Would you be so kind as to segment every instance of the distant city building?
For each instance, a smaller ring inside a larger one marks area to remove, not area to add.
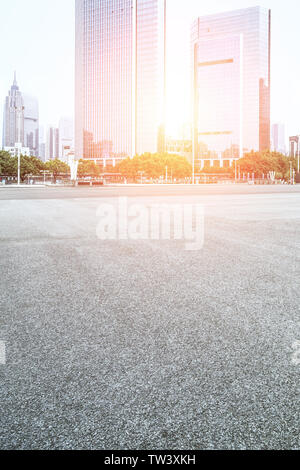
[[[189,160],[191,160],[192,154],[192,127],[190,123],[184,123],[178,128],[177,133],[178,138],[170,137],[170,136],[166,138],[166,149],[165,149],[167,153],[171,153],[186,157]]]
[[[39,107],[37,99],[29,95],[23,94],[24,110],[24,138],[25,146],[29,148],[31,155],[38,157],[39,155]]]
[[[64,155],[62,159],[62,161],[63,161],[69,165],[70,165],[71,162],[74,162],[75,158],[75,154],[74,150],[70,149],[68,150],[66,146],[64,150]]]
[[[46,144],[44,143],[40,143],[39,148],[39,157],[44,163],[46,160]]]
[[[181,136],[183,140],[192,140],[193,131],[191,123],[184,123],[179,127],[178,134],[179,135]]]
[[[24,148],[24,104],[22,95],[17,84],[16,74],[15,72],[13,84],[5,100],[4,108],[3,125],[3,135],[2,144],[3,148],[7,147],[14,148],[16,143],[20,143]]]
[[[234,11],[198,18],[192,25],[192,46],[194,97],[194,135],[193,142],[196,156],[203,166],[206,159],[211,166],[216,165],[221,166],[231,164],[233,160],[242,157],[245,151],[270,149],[270,61],[271,15],[269,10],[257,7]]]
[[[285,132],[285,128],[284,124],[278,123],[276,123],[272,125],[272,150],[285,154],[286,153]]]
[[[46,161],[46,152],[45,135],[44,128],[45,127],[41,126],[39,128],[39,157],[42,161]]]
[[[289,153],[291,157],[298,157],[300,154],[300,135],[296,135],[289,138],[289,144],[290,148]]]
[[[39,128],[39,135],[40,143],[46,142],[45,141],[45,135],[44,126],[41,125]]]
[[[48,130],[46,140],[46,148],[45,155],[46,161],[55,159],[59,159],[60,154],[59,149],[59,130],[58,128],[50,127]]]
[[[175,154],[183,156],[190,158],[190,157],[192,153],[192,140],[188,139],[179,139],[167,138],[166,141],[166,149],[167,153]]]
[[[66,161],[69,153],[74,151],[74,120],[71,118],[65,117],[60,119],[59,124],[59,150],[60,154],[59,157],[62,161]]]
[[[149,152],[163,151],[165,146],[165,60],[166,0],[76,0],[76,108],[75,117],[76,135],[75,150],[76,158],[94,159],[105,166],[107,160],[111,159],[112,163],[121,158]]]
[[[30,156],[31,154],[31,152],[29,148],[27,147],[23,147],[22,144],[16,143],[15,146],[9,147],[4,147],[4,150],[9,153],[10,153],[11,156],[14,157],[18,156],[19,151],[21,156]]]

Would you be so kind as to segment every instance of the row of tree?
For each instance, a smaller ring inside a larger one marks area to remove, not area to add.
[[[192,168],[189,162],[184,158],[176,155],[162,154],[146,154],[132,159],[128,158],[122,161],[114,167],[106,168],[106,171],[120,174],[129,179],[137,179],[143,176],[147,178],[157,179],[167,174],[176,179],[190,177],[192,173]],[[56,159],[44,163],[39,159],[35,157],[21,156],[21,178],[23,181],[29,176],[40,176],[45,170],[52,174],[55,180],[60,175],[65,175],[70,173],[70,169],[67,164]],[[17,176],[17,171],[18,161],[17,157],[11,157],[9,153],[5,152],[0,152],[0,176]],[[103,169],[92,161],[80,160],[78,167],[78,177],[98,177],[103,173]]]
[[[109,168],[110,172],[118,173],[127,178],[137,180],[143,177],[150,179],[158,179],[167,175],[169,178],[178,179],[190,178],[192,175],[192,167],[186,158],[177,155],[169,154],[153,154],[147,153],[141,156],[137,156],[132,159],[128,158],[123,160],[113,168]],[[296,159],[290,158],[280,153],[267,151],[265,152],[252,152],[247,154],[234,165],[230,168],[204,168],[201,172],[210,173],[228,173],[232,175],[237,171],[239,173],[254,173],[256,177],[261,177],[262,173],[266,175],[270,172],[275,172],[277,178],[288,179],[291,166],[297,171],[297,163]],[[44,163],[39,159],[35,157],[21,156],[21,179],[24,180],[29,176],[39,176],[45,170],[52,174],[55,180],[60,175],[65,175],[70,173],[70,169],[67,164],[59,160],[52,160]],[[9,153],[0,150],[0,176],[17,176],[17,157],[11,157]],[[92,161],[80,160],[78,167],[78,177],[99,177],[104,170]]]
[[[237,163],[238,171],[242,173],[248,173],[252,174],[254,173],[256,177],[261,177],[262,173],[266,175],[271,172],[275,172],[277,178],[285,179],[289,177],[290,169],[292,163],[292,168],[297,171],[297,163],[296,159],[288,157],[280,153],[276,152],[264,151],[266,152],[252,152],[247,154],[241,159]]]
[[[32,156],[21,156],[20,173],[22,182],[29,176],[40,176],[45,170],[53,176],[55,181],[59,175],[70,175],[70,169],[67,164],[57,159],[44,162],[37,158]],[[8,152],[0,151],[0,176],[13,177],[17,177],[18,157],[12,157]],[[78,167],[78,176],[81,177],[89,176],[93,177],[97,177],[101,174],[102,170],[101,168],[93,162],[80,159]]]
[[[131,179],[136,179],[143,176],[152,179],[158,179],[163,176],[167,175],[175,179],[181,179],[191,177],[192,173],[192,167],[186,158],[177,155],[167,154],[153,154],[147,153],[141,156],[137,156],[132,159],[128,158],[122,161],[116,166],[115,171]]]
[[[148,178],[156,179],[167,174],[175,179],[180,179],[187,178],[192,176],[192,167],[186,158],[177,155],[165,154],[147,154],[131,159],[125,159],[116,166],[115,170],[125,176],[136,179],[143,175]],[[271,172],[275,172],[277,178],[288,179],[291,165],[297,172],[297,163],[296,159],[288,157],[278,152],[264,151],[266,152],[251,152],[246,154],[231,167],[223,168],[208,167],[201,170],[196,168],[196,173],[227,173],[234,177],[236,171],[239,173],[247,173],[254,174],[256,178],[260,178],[263,174],[267,175]]]
[[[39,159],[35,157],[31,156],[21,156],[20,168],[20,172],[21,180],[24,181],[27,177],[32,176],[39,176],[45,171],[51,173],[55,179],[60,175],[64,174],[65,175],[70,173],[70,169],[67,164],[59,160],[52,160],[45,163]],[[5,177],[13,177],[17,176],[18,166],[18,157],[12,157],[9,153],[4,151],[0,151],[0,176]]]

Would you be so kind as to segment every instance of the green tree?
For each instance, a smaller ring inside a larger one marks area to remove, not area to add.
[[[20,174],[22,182],[27,176],[31,175],[38,176],[44,168],[44,163],[36,157],[30,156],[21,156],[20,161]],[[0,171],[2,176],[17,176],[18,168],[18,157],[13,157],[7,152],[0,152]]]
[[[81,177],[86,177],[90,176],[91,177],[95,177],[99,176],[100,172],[100,167],[95,164],[95,162],[86,160],[81,160],[79,161],[78,170],[78,176]]]
[[[241,159],[237,163],[242,173],[254,173],[256,177],[261,177],[262,174],[268,175],[267,174],[272,171],[276,172],[277,177],[281,178],[285,178],[288,176],[290,165],[290,159],[284,155],[280,153],[276,152],[265,151],[263,152],[251,152],[247,154]]]
[[[45,162],[45,169],[52,173],[54,180],[55,184],[56,183],[57,177],[61,174],[69,174],[70,170],[69,166],[65,163],[57,159]]]
[[[177,179],[188,177],[190,177],[192,173],[192,167],[186,158],[177,155],[167,154],[154,154],[146,153],[140,156],[137,156],[132,159],[128,158],[119,163],[116,168],[116,171],[131,179],[138,179],[141,173],[148,178],[156,179],[166,174],[166,168],[169,176],[171,175]]]
[[[41,172],[44,168],[44,164],[42,161],[35,157],[31,156],[30,157],[26,156],[21,156],[20,167],[20,172],[21,180],[24,181],[27,177],[32,175],[35,176],[39,176]],[[17,165],[17,157],[16,159],[16,167]]]
[[[4,151],[0,151],[0,160],[1,176],[16,176],[17,174],[17,159],[11,157],[9,153]]]

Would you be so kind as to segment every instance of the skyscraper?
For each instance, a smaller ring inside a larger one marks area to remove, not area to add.
[[[48,131],[47,131],[45,155],[46,161],[55,159],[59,159],[60,154],[59,153],[59,128],[49,127]]]
[[[16,143],[20,143],[24,148],[24,104],[22,95],[17,84],[16,74],[15,72],[13,84],[5,100],[4,108],[3,127],[3,140],[2,144],[3,148],[6,147],[14,147]]]
[[[38,157],[39,155],[39,107],[37,99],[29,95],[23,94],[24,110],[24,136],[25,146],[29,148],[31,155]]]
[[[45,135],[44,128],[45,127],[41,126],[39,128],[39,158],[43,161],[47,160],[46,159],[46,152]]]
[[[74,120],[69,117],[62,117],[59,122],[59,158],[64,161],[67,153],[74,150]]]
[[[103,162],[146,152],[156,152],[158,148],[163,149],[164,143],[165,97],[165,54],[166,0],[76,0],[76,99],[75,150],[77,158],[93,159]]]
[[[269,10],[258,7],[245,9],[198,18],[194,23],[192,29],[192,46],[194,97],[194,137],[193,141],[195,153],[203,165],[206,159],[212,165],[214,161],[219,161],[221,166],[241,157],[246,151],[270,149],[270,48],[271,14]]]
[[[286,152],[285,130],[285,125],[281,123],[276,123],[272,125],[272,150],[285,154]]]

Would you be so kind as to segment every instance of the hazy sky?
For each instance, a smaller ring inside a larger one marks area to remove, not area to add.
[[[14,70],[17,70],[17,78],[21,91],[37,96],[40,104],[40,120],[43,125],[57,125],[60,116],[73,115],[74,77],[74,10],[75,0],[0,0],[0,15],[1,19],[0,38],[0,106],[11,85]],[[189,56],[190,24],[198,16],[234,9],[259,5],[272,9],[272,122],[282,121],[287,125],[287,135],[300,133],[300,117],[298,117],[300,106],[300,30],[299,26],[300,10],[299,0],[211,0],[207,2],[200,0],[168,0],[168,128],[170,133],[175,133],[180,122],[189,122],[190,106],[189,102],[190,68]],[[2,133],[2,108],[0,114],[0,133]]]

